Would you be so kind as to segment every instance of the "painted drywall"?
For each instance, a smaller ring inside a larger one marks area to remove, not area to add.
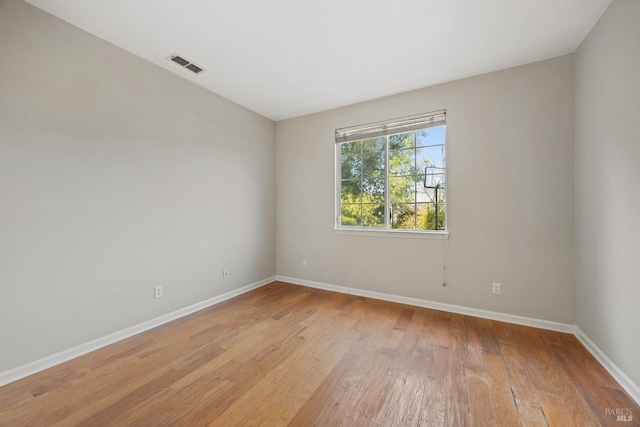
[[[635,384],[640,385],[640,334],[637,329],[640,324],[640,191],[640,132],[638,126],[640,114],[640,3],[636,0],[614,0],[576,53],[575,104],[576,125],[575,130],[576,269],[577,325]]]
[[[275,123],[216,95],[18,0],[1,0],[0,9],[0,251],[0,372],[7,370],[275,275]],[[153,287],[163,285],[164,298],[153,299]],[[222,268],[230,268],[230,278],[222,280]]]
[[[279,122],[276,126],[277,248],[277,273],[282,276],[535,318],[570,324],[574,323],[574,279],[573,62],[569,55],[364,103]],[[335,234],[334,229],[335,205],[335,183],[334,132],[337,128],[432,111],[447,109],[449,240]],[[502,295],[491,294],[492,281],[502,283]],[[447,265],[444,279],[448,285],[443,287],[443,263]],[[308,259],[308,268],[302,266],[302,258]]]

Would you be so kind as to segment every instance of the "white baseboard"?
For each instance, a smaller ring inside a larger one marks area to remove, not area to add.
[[[596,359],[609,373],[625,390],[638,405],[640,405],[640,387],[636,384],[612,361],[604,353],[577,325],[575,335],[578,339],[589,351]]]
[[[300,279],[282,276],[276,276],[277,280],[294,284],[343,293],[400,303],[410,305],[466,315],[488,319],[532,327],[573,334],[575,331],[575,325],[567,324],[544,320],[478,309],[414,298],[363,290]]]
[[[265,285],[274,281],[276,277],[270,277],[195,304],[128,328],[91,341],[43,358],[4,372],[0,373],[0,386],[2,386],[91,352],[146,331],[193,313]]]

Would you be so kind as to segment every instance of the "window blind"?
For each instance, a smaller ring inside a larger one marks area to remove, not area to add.
[[[336,129],[335,134],[335,139],[336,143],[341,143],[407,132],[438,126],[446,124],[446,109],[433,112],[427,113],[396,119],[389,120],[367,124]]]

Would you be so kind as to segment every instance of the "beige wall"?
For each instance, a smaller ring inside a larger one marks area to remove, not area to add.
[[[636,385],[640,385],[640,133],[638,125],[640,117],[640,0],[614,0],[576,53],[576,247],[577,269],[577,325]]]
[[[570,324],[574,324],[574,306],[573,77],[572,55],[557,58],[355,105],[280,122],[276,124],[277,250],[277,272],[283,276],[518,315]],[[448,111],[447,125],[449,225],[449,241],[390,237],[341,235],[334,233],[334,130],[341,127],[443,109]],[[443,253],[446,257],[448,287],[442,287]],[[491,293],[491,282],[502,283],[502,294],[498,296]],[[302,268],[302,258],[308,259],[308,268]]]
[[[14,0],[1,0],[0,5],[0,229],[0,372],[275,275],[274,123],[28,5]],[[163,284],[165,297],[154,301],[152,287]],[[223,267],[230,268],[230,278],[222,280]]]

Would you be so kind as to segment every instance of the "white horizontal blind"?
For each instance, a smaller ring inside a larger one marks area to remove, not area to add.
[[[389,120],[367,124],[336,129],[335,134],[335,139],[336,143],[341,143],[407,132],[438,126],[446,125],[446,110],[441,110],[434,112],[421,114],[403,118]]]

